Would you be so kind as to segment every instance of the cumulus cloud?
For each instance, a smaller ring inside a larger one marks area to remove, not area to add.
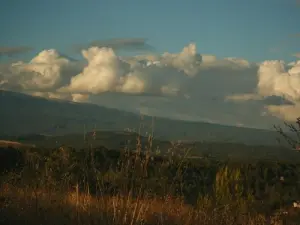
[[[184,86],[184,81],[195,75],[199,72],[201,60],[200,56],[196,51],[196,45],[190,44],[177,54],[165,53],[159,57],[143,57],[141,56],[129,58],[124,58],[117,56],[112,48],[105,48],[93,47],[82,51],[82,54],[87,61],[87,65],[81,73],[71,78],[70,85],[61,88],[59,91],[64,92],[73,92],[99,94],[105,92],[121,92],[130,94],[147,93],[156,95],[161,94],[173,95],[180,92],[182,86]]]
[[[102,47],[92,47],[81,52],[87,62],[78,62],[64,56],[54,49],[44,50],[27,63],[22,61],[17,62],[0,66],[0,89],[15,90],[39,95],[49,98],[71,99],[68,94],[100,94],[106,92],[120,92],[130,94],[171,95],[175,95],[179,94],[188,95],[182,92],[190,77],[196,76],[200,69],[201,57],[196,51],[196,45],[190,44],[177,54],[165,53],[160,56],[154,56],[148,55],[132,57],[129,58],[117,56],[112,48]],[[125,41],[119,41],[122,43],[129,43]]]
[[[55,50],[45,50],[41,52],[29,62],[16,62],[12,64],[0,64],[0,89],[19,91],[40,97],[80,102],[89,102],[131,111],[135,111],[139,109],[157,116],[166,116],[170,118],[197,121],[202,120],[234,125],[238,122],[247,126],[266,127],[275,121],[276,117],[287,119],[291,119],[292,115],[297,113],[299,97],[299,61],[289,65],[279,61],[268,61],[261,63],[252,63],[240,58],[229,57],[220,59],[216,56],[205,54],[199,54],[195,44],[191,43],[183,48],[179,53],[148,54],[133,56],[118,56],[114,47],[92,47],[82,50],[83,61],[76,61],[59,53]],[[276,116],[266,119],[269,114]],[[264,115],[263,122],[260,118]]]
[[[191,77],[202,76],[202,74],[213,73],[217,74],[224,73],[230,73],[232,74],[241,73],[241,70],[247,70],[251,69],[252,64],[243,59],[233,58],[218,59],[214,56],[210,55],[202,55],[198,53],[195,44],[192,43],[184,47],[180,53],[165,53],[161,55],[142,55],[131,57],[119,57],[112,48],[102,47],[93,47],[82,51],[82,55],[87,61],[87,65],[82,72],[71,79],[70,85],[64,87],[58,90],[64,92],[74,92],[98,94],[106,92],[121,92],[131,94],[139,94],[144,93],[156,95],[183,95],[190,96],[188,92],[190,88]]]
[[[62,85],[68,82],[70,78],[81,70],[80,65],[60,56],[60,54],[55,50],[51,49],[49,50],[45,50],[41,52],[28,63],[22,62],[22,61],[14,63],[10,65],[6,65],[5,70],[1,73],[2,79],[6,81],[6,88],[10,88],[10,86],[17,86],[20,90],[43,91],[52,91]]]
[[[186,74],[190,76],[193,76],[197,74],[199,70],[199,65],[201,61],[201,55],[197,53],[196,45],[194,44],[189,44],[188,46],[184,47],[182,51],[178,54],[176,54],[164,53],[161,59],[161,63],[165,65],[170,65],[177,69],[182,71]]]
[[[291,67],[286,66],[283,61],[267,61],[261,64],[258,74],[259,78],[258,88],[259,92],[263,95],[275,95],[282,96],[287,99],[293,102],[295,105],[280,105],[282,106],[275,105],[271,105],[267,106],[267,108],[271,114],[275,115],[285,120],[290,121],[294,121],[300,114],[299,99],[300,101],[300,60]]]
[[[95,102],[93,96],[103,96],[109,93],[127,94],[132,100],[136,95],[143,99],[153,97],[158,100],[160,95],[172,98],[177,104],[172,104],[173,113],[177,110],[174,106],[183,107],[186,111],[173,115],[176,119],[181,115],[182,117],[196,120],[205,119],[213,115],[212,111],[216,112],[214,120],[218,119],[218,114],[222,112],[223,119],[231,120],[234,116],[232,109],[229,114],[221,110],[230,109],[222,103],[224,96],[243,91],[252,91],[252,85],[256,83],[257,65],[240,58],[227,58],[219,59],[214,55],[199,54],[195,44],[191,43],[183,48],[180,53],[164,53],[160,55],[149,54],[123,57],[117,55],[113,48],[105,47],[92,47],[81,51],[85,61],[75,61],[61,54],[55,50],[45,50],[40,53],[29,62],[19,62],[9,65],[3,65],[0,69],[0,88],[17,90],[33,95],[47,98],[77,101],[86,101]],[[169,106],[165,104],[155,106],[155,102],[151,102],[153,108],[158,107],[159,109],[150,111],[161,116],[165,113],[169,118],[173,116],[167,111]],[[133,111],[140,105],[115,103],[119,106],[125,108],[129,105]],[[112,102],[116,102],[115,97],[119,99],[121,95],[111,95]],[[217,104],[223,109],[216,108]]]
[[[281,96],[291,100],[300,100],[300,61],[295,64],[292,68],[288,68],[283,61],[264,61],[260,66],[258,72],[258,80],[259,78],[258,87],[258,91],[261,95],[266,96],[274,95]]]
[[[117,87],[121,84],[121,80],[125,82],[128,80],[126,79],[120,79],[129,72],[129,65],[118,58],[111,48],[103,48],[93,47],[82,52],[84,57],[88,62],[88,64],[81,73],[72,78],[69,86],[61,89],[61,91],[80,92],[85,92],[94,94],[98,94],[103,92],[112,91],[116,91]],[[128,79],[130,83],[130,78],[128,78]]]
[[[83,69],[82,63],[73,61],[63,56],[53,49],[49,50],[45,50],[41,52],[30,61],[28,63],[21,61],[10,64],[1,64],[0,69],[0,89],[18,91],[33,95],[47,98],[58,99],[73,100],[72,95],[70,94],[66,94],[56,93],[56,89],[69,83],[70,78]]]
[[[61,73],[63,69],[69,62],[66,58],[60,58],[59,54],[54,50],[47,50],[40,53],[27,64],[25,63],[20,63],[13,66],[24,78],[20,83],[24,89],[38,89],[47,90],[52,88],[56,86],[60,83],[61,79]]]
[[[274,115],[285,120],[291,121],[295,121],[296,118],[300,116],[300,61],[295,62],[287,64],[284,61],[278,60],[263,61],[259,66],[257,74],[257,83],[256,88],[253,94],[239,94],[232,96],[227,96],[226,98],[227,100],[238,101],[261,100],[269,100],[265,102],[267,106],[266,107],[270,114]],[[273,96],[273,102],[269,98]],[[277,96],[277,100],[274,100],[274,96]],[[281,104],[277,104],[279,100]]]

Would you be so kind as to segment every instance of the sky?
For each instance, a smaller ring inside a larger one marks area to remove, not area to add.
[[[297,61],[300,55],[300,4],[295,0],[195,0],[181,1],[177,0],[151,1],[130,0],[126,1],[106,0],[54,0],[50,1],[32,0],[1,0],[0,15],[0,88],[51,98],[62,98],[80,101],[87,101],[101,105],[159,116],[166,116],[178,119],[207,121],[241,126],[267,128],[283,120],[292,121],[300,112],[300,65]]]
[[[100,0],[54,0],[50,1],[32,0],[23,1],[19,0],[1,0],[0,19],[1,23],[0,28],[5,35],[1,35],[0,44],[9,46],[22,45],[31,46],[38,51],[49,48],[53,48],[63,51],[68,51],[72,44],[79,44],[97,40],[116,38],[132,38],[139,37],[148,39],[150,44],[154,46],[158,52],[177,52],[185,45],[191,42],[195,42],[202,53],[211,54],[221,57],[241,57],[251,61],[259,61],[267,59],[279,59],[293,60],[291,55],[296,50],[300,51],[299,42],[288,37],[299,32],[300,13],[295,0],[254,0],[250,2],[246,0],[190,0],[184,1],[178,0],[150,1],[130,0],[126,1]]]

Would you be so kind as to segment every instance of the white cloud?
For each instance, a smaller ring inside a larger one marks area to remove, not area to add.
[[[129,58],[118,57],[111,48],[105,48],[93,47],[82,51],[83,56],[88,62],[88,64],[81,73],[71,78],[70,85],[63,87],[58,91],[67,92],[72,92],[85,93],[100,94],[104,92],[121,92],[133,94],[141,93],[154,94],[170,94],[170,90],[174,95],[174,87],[177,91],[175,93],[179,93],[184,81],[195,75],[200,71],[201,56],[196,53],[196,45],[190,44],[177,54],[165,53],[161,57],[149,56],[140,56]]]
[[[83,50],[82,53],[84,57],[88,62],[88,64],[81,73],[73,77],[72,77],[70,85],[66,87],[61,89],[62,91],[79,92],[85,92],[94,94],[98,94],[104,92],[112,91],[116,91],[117,87],[120,83],[122,77],[129,72],[129,65],[125,62],[123,62],[120,58],[116,56],[113,50],[109,48],[103,48],[93,47],[87,50]]]
[[[68,84],[72,76],[76,75],[82,68],[82,62],[74,62],[62,56],[54,49],[42,51],[29,62],[27,63],[21,61],[10,64],[2,64],[0,68],[0,89],[19,91],[35,96],[53,99],[73,100],[77,101],[78,97],[74,99],[70,93],[57,93],[56,89],[64,85]]]
[[[293,100],[299,100],[300,96],[300,63],[295,64],[290,70],[283,61],[264,61],[260,66],[258,72],[258,77],[259,81],[258,84],[258,91],[261,95],[266,96],[276,95],[279,96],[283,96],[288,99]]]
[[[217,61],[217,57],[213,55],[201,54],[202,59],[202,63],[213,63]]]
[[[118,86],[116,90],[120,92],[135,94],[136,93],[140,93],[144,92],[145,88],[145,84],[143,80],[142,80],[137,76],[133,73],[129,73],[126,77],[121,77],[120,81],[120,85]]]
[[[2,68],[0,73],[1,79],[0,88],[5,89],[12,89],[22,91],[53,93],[59,92],[62,97],[64,93],[83,94],[100,94],[106,92],[119,92],[133,94],[139,94],[144,93],[158,95],[183,95],[193,97],[189,92],[198,89],[194,81],[201,82],[197,77],[207,76],[206,74],[213,73],[217,76],[223,73],[231,73],[235,74],[240,72],[233,72],[233,70],[249,69],[250,65],[246,60],[234,58],[227,58],[219,60],[214,56],[210,55],[201,55],[197,52],[196,45],[192,43],[184,47],[180,53],[165,53],[160,56],[156,55],[147,55],[131,57],[118,57],[111,48],[106,48],[92,47],[81,52],[87,62],[85,67],[83,67],[83,62],[74,62],[65,57],[61,56],[57,51],[52,49],[42,51],[28,63],[22,62],[18,62]],[[189,90],[191,85],[193,90]]]
[[[241,94],[237,94],[233,96],[227,96],[226,98],[227,100],[238,101],[261,100],[271,96],[277,96],[282,97],[283,100],[286,99],[293,104],[287,104],[286,100],[284,104],[280,105],[269,104],[266,107],[269,113],[282,119],[289,121],[295,121],[296,118],[300,116],[300,61],[295,62],[287,64],[284,61],[278,60],[263,61],[259,66],[257,75],[258,79],[255,93]]]
[[[170,65],[179,70],[182,71],[189,76],[194,76],[198,73],[199,69],[199,65],[201,61],[201,55],[197,53],[196,46],[196,45],[192,43],[182,49],[184,50],[178,54],[176,54],[164,53],[161,59],[162,64],[169,65]]]
[[[300,62],[288,65],[280,61],[268,61],[261,63],[251,63],[244,59],[230,57],[219,59],[216,56],[198,53],[195,44],[191,43],[178,53],[164,53],[160,55],[151,54],[128,57],[120,57],[110,48],[92,47],[81,52],[86,61],[74,61],[61,55],[55,50],[45,50],[40,53],[29,62],[19,62],[9,65],[0,65],[0,89],[16,90],[45,98],[60,99],[79,102],[87,101],[111,107],[133,111],[141,109],[157,116],[165,116],[176,119],[215,121],[225,124],[237,125],[237,121],[246,126],[269,127],[276,120],[275,116],[266,118],[269,114],[285,119],[291,119],[300,107],[290,105],[283,108],[279,105],[280,99],[270,100],[268,96],[281,96],[296,104],[299,98],[299,68]],[[271,106],[264,108],[267,102]],[[161,101],[168,98],[168,101]]]
[[[11,65],[6,65],[6,69],[4,72],[2,69],[2,74],[1,79],[6,81],[6,88],[10,88],[12,86],[17,86],[20,90],[43,91],[52,91],[63,84],[69,81],[70,77],[77,73],[81,69],[79,64],[75,64],[74,62],[71,62],[67,59],[60,56],[56,50],[51,49],[49,50],[45,50],[41,52],[28,63],[20,61],[16,63],[12,63]]]
[[[50,89],[57,85],[61,80],[61,74],[63,67],[69,63],[69,60],[60,57],[57,51],[53,50],[45,50],[40,53],[27,64],[23,63],[16,65],[18,71],[21,75],[26,76],[20,84],[25,89],[46,89],[44,90]]]

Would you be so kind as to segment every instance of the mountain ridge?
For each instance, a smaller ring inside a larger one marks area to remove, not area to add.
[[[138,130],[140,123],[144,124],[143,136],[147,132],[151,132],[151,128],[153,117],[149,116],[144,116],[142,121],[139,115],[134,113],[88,103],[74,103],[69,101],[61,100],[51,100],[15,92],[0,90],[0,105],[4,106],[0,111],[0,135],[22,135],[35,134],[62,135],[70,133],[80,133],[94,130],[95,129],[117,131],[122,131],[126,129]],[[210,141],[229,141],[258,145],[274,145],[278,134],[274,131],[255,128],[238,127],[227,125],[223,125],[204,122],[196,122],[180,120],[173,120],[168,118],[154,117],[154,134],[159,138],[165,140]]]

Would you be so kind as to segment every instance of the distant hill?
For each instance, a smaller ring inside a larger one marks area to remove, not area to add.
[[[53,135],[56,136],[68,134],[77,134],[82,137],[84,132],[92,131],[94,129],[102,131],[123,131],[128,128],[137,131],[140,124],[144,124],[141,134],[147,136],[147,132],[151,132],[152,117],[144,116],[142,123],[139,115],[132,113],[91,104],[70,102],[59,100],[49,100],[39,97],[34,97],[24,94],[7,91],[0,91],[0,138],[4,139],[9,136],[25,136],[36,135],[49,136]],[[167,118],[154,118],[154,137],[163,140],[203,141],[224,142],[237,142],[254,145],[277,145],[276,139],[279,135],[274,131],[220,125],[203,122],[193,122],[165,119]]]
[[[170,149],[175,155],[179,154],[182,156],[186,154],[189,159],[194,159],[207,157],[217,159],[222,161],[227,160],[239,162],[243,161],[248,162],[258,161],[262,160],[288,162],[300,162],[299,152],[286,148],[274,146],[258,146],[235,143],[215,142],[207,142],[203,141],[199,142],[182,142],[179,148],[174,148],[173,144],[169,141],[153,139],[151,153],[154,156],[170,157]],[[19,149],[28,147],[31,148],[37,148],[38,150],[47,149],[55,149],[64,146],[71,147],[79,150],[85,149],[85,151],[91,148],[98,149],[103,149],[118,151],[125,148],[132,151],[136,151],[136,146],[138,134],[129,132],[97,131],[93,137],[92,133],[88,133],[84,136],[81,134],[69,134],[58,136],[31,135],[16,137],[10,137],[9,139],[14,141],[3,141],[4,144],[8,143],[7,147],[13,147]],[[149,145],[148,137],[139,136],[142,151],[148,150]],[[1,140],[0,142],[0,150],[1,148]],[[159,148],[159,152],[155,151]]]
[[[0,140],[0,148],[6,148],[10,147],[15,148],[26,148],[35,147],[35,145],[27,144],[22,143],[14,141],[2,140]]]

